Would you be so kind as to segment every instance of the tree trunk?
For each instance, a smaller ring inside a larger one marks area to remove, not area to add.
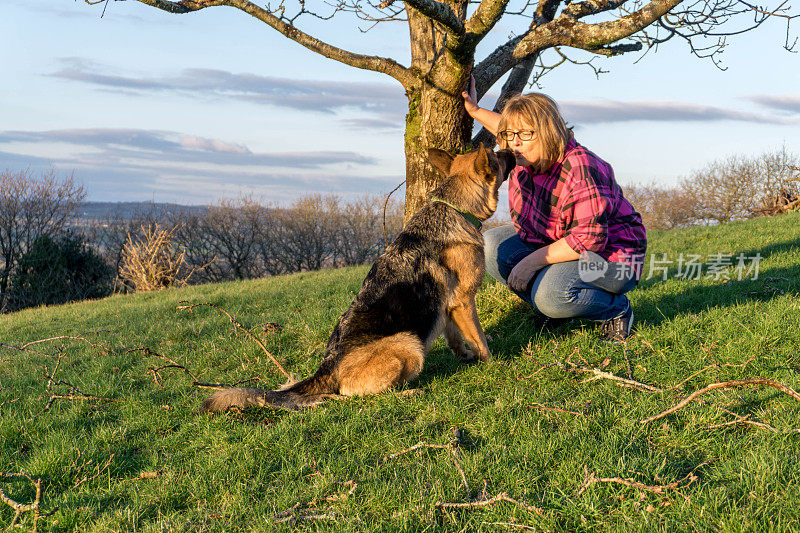
[[[453,153],[460,153],[470,149],[471,140],[472,120],[464,111],[460,90],[457,98],[431,87],[409,95],[409,111],[407,116],[405,138],[406,174],[406,199],[404,215],[404,223],[427,202],[429,194],[443,178],[429,162],[427,154],[428,148],[438,148]]]
[[[461,92],[466,87],[473,61],[472,57],[458,57],[444,46],[444,36],[431,21],[412,8],[407,6],[412,47],[412,70],[419,74],[419,83],[413,87],[405,87],[409,102],[404,143],[406,162],[406,187],[404,223],[427,202],[429,194],[443,179],[428,160],[427,153],[429,148],[437,148],[458,154],[469,148],[473,121],[464,110]],[[450,4],[455,12],[463,17],[466,9],[466,2],[455,0]]]

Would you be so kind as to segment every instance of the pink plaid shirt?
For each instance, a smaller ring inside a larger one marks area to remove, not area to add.
[[[511,217],[520,238],[527,243],[545,246],[563,238],[570,247],[578,253],[587,250],[595,252],[609,261],[630,263],[636,269],[637,277],[641,276],[646,244],[646,233],[640,215],[624,197],[621,188],[616,182],[610,165],[572,139],[568,144],[563,158],[544,173],[535,174],[530,167],[517,166],[512,172],[509,182],[509,200]]]

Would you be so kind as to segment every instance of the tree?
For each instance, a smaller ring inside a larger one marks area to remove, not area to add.
[[[32,306],[60,304],[74,301],[107,296],[112,292],[113,272],[100,255],[84,243],[79,236],[66,233],[55,238],[47,235],[42,235],[35,240],[30,248],[21,258],[11,278],[11,291],[8,306],[12,311]]]
[[[263,7],[248,0],[137,0],[142,3],[175,14],[188,13],[215,6],[230,6],[257,19],[313,52],[357,68],[378,72],[392,77],[404,87],[408,100],[405,140],[406,170],[406,219],[420,207],[441,178],[427,160],[427,149],[433,147],[456,152],[465,150],[471,145],[472,119],[464,112],[460,95],[474,74],[479,99],[510,70],[510,75],[502,88],[499,105],[511,95],[520,93],[527,82],[570,59],[564,49],[578,49],[605,56],[652,48],[676,37],[687,41],[694,55],[713,58],[725,46],[725,37],[755,28],[771,16],[787,18],[786,48],[790,48],[788,23],[793,17],[783,3],[773,10],[749,4],[744,0],[597,0],[568,1],[554,0],[520,0],[522,5],[510,7],[510,0],[367,0],[336,0],[330,3],[319,2],[319,9],[328,9],[325,13],[315,13],[305,0],[285,0]],[[391,58],[358,54],[335,46],[303,31],[300,26],[310,18],[328,19],[344,11],[371,25],[392,20],[406,21],[410,30],[411,62],[406,66]],[[502,17],[519,15],[524,22],[514,35],[477,63],[476,49]],[[541,53],[554,49],[557,56],[554,64],[545,64]],[[474,141],[491,139],[485,132],[481,132]],[[108,3],[101,0],[85,0],[89,3]],[[740,20],[746,20],[743,26],[733,27]],[[592,17],[595,23],[583,22]]]
[[[0,262],[0,311],[5,309],[8,298],[9,281],[22,256],[30,250],[36,240],[43,236],[54,237],[64,233],[79,204],[85,197],[83,186],[75,182],[72,176],[59,179],[53,171],[44,173],[37,177],[27,170],[19,171],[4,170],[0,175]]]

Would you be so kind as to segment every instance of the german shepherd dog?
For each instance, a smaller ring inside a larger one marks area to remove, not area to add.
[[[313,376],[273,391],[250,388],[234,388],[218,391],[203,402],[200,413],[269,406],[296,409],[317,404],[327,397],[375,394],[416,378],[422,369],[425,354],[442,332],[451,350],[462,361],[489,360],[491,356],[485,335],[478,320],[475,297],[485,275],[484,253],[480,222],[490,217],[497,208],[499,188],[515,164],[513,153],[505,149],[495,153],[480,146],[477,150],[458,156],[436,149],[428,150],[429,161],[447,178],[432,192],[429,202],[410,218],[403,230],[373,265],[354,301],[340,318],[329,339],[321,365]]]

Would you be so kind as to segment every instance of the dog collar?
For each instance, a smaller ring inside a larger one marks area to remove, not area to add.
[[[432,197],[430,201],[441,203],[450,207],[455,210],[465,218],[469,222],[479,231],[480,231],[482,227],[482,223],[474,214],[460,210],[450,203],[440,198],[436,197]]]

